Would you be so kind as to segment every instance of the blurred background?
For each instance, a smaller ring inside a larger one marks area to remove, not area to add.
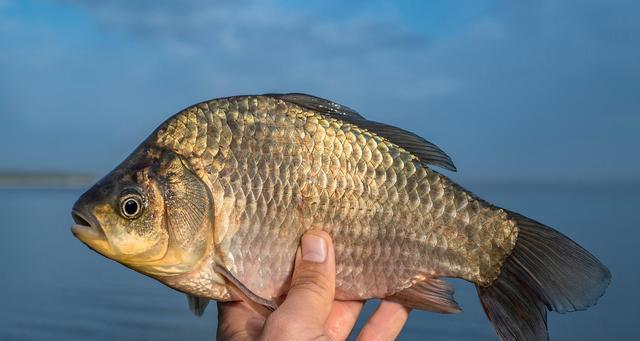
[[[636,246],[640,180],[640,20],[640,3],[633,1],[558,0],[376,1],[359,2],[270,0],[210,1],[32,1],[0,0],[0,258],[4,264],[0,285],[0,340],[60,339],[213,340],[216,313],[213,305],[201,319],[190,316],[183,295],[91,252],[70,234],[70,208],[77,197],[97,178],[111,170],[168,116],[193,103],[217,97],[274,92],[304,92],[335,100],[362,112],[367,118],[407,128],[437,144],[453,158],[460,171],[444,173],[490,201],[538,219],[574,238],[610,267],[614,281],[598,305],[585,312],[548,316],[552,340],[636,339],[640,336],[635,323],[640,311]],[[494,333],[482,312],[472,285],[454,280],[464,314],[451,316],[414,312],[400,339],[496,340]]]

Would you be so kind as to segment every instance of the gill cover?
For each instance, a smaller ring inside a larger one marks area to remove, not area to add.
[[[166,152],[158,167],[159,179],[158,183],[164,199],[164,209],[166,225],[169,236],[169,246],[164,261],[163,274],[180,273],[188,272],[206,253],[212,237],[213,211],[213,201],[209,191],[206,186],[194,173],[188,163],[172,152]]]

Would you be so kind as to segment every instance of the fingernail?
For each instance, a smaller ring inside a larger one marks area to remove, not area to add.
[[[326,260],[327,252],[327,246],[326,241],[322,238],[318,236],[314,235],[304,235],[302,238],[301,249],[302,247],[302,260],[307,261],[318,263],[322,263]]]

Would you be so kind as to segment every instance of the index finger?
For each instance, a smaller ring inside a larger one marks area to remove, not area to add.
[[[325,333],[329,336],[331,340],[346,340],[351,332],[357,320],[364,303],[363,301],[334,301],[329,315],[325,324]]]
[[[252,340],[256,339],[260,333],[264,324],[265,320],[262,316],[253,310],[249,305],[242,301],[236,301],[234,302],[218,302],[218,315],[217,340],[229,340],[233,341]]]
[[[381,340],[395,340],[400,333],[410,313],[411,309],[398,303],[384,300],[382,300],[376,310],[363,328],[357,339],[358,341]]]

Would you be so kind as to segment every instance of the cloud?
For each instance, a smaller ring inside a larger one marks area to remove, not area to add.
[[[60,167],[87,167],[85,162],[55,156],[58,150],[101,156],[90,165],[99,171],[111,166],[167,115],[191,103],[208,98],[246,93],[302,91],[332,98],[364,112],[365,116],[409,128],[441,145],[455,159],[463,176],[480,177],[519,177],[604,178],[614,173],[619,177],[638,177],[640,161],[631,157],[639,144],[632,138],[640,128],[636,90],[640,77],[640,47],[635,43],[640,27],[633,15],[640,6],[630,1],[489,1],[466,12],[451,2],[415,4],[386,1],[357,4],[334,1],[295,3],[276,1],[79,1],[64,0],[37,4],[23,14],[0,17],[0,40],[10,43],[0,59],[1,112],[11,113],[15,129],[5,128],[4,141],[20,138],[19,130],[30,134],[32,166],[39,162]],[[26,164],[23,153],[0,147],[10,164]]]
[[[612,174],[625,178],[635,178],[640,165],[640,159],[630,156],[638,145],[631,140],[640,126],[640,101],[633,93],[640,78],[640,68],[634,60],[640,60],[640,47],[634,43],[640,31],[640,27],[630,14],[636,4],[617,2],[604,4],[597,2],[542,1],[538,2],[503,2],[498,9],[464,34],[439,46],[431,51],[435,67],[451,77],[460,77],[466,86],[444,96],[427,99],[421,103],[433,111],[449,117],[456,116],[461,120],[441,118],[442,125],[457,121],[455,134],[465,139],[454,140],[453,148],[466,158],[461,161],[470,167],[483,168],[482,174],[494,174],[499,177],[561,177],[566,179],[607,178]],[[486,148],[475,153],[465,152],[479,144]]]
[[[380,44],[391,47],[413,46],[421,44],[421,37],[398,25],[397,18],[371,13],[363,12],[349,18],[336,19],[331,16],[332,11],[307,9],[286,9],[267,1],[190,1],[186,2],[164,1],[151,1],[133,2],[120,0],[105,2],[65,1],[85,8],[109,29],[121,30],[148,39],[166,42],[179,41],[205,49],[210,48],[200,44],[207,43],[227,49],[225,52],[233,52],[238,49],[248,50],[264,46],[279,48],[301,47],[304,51],[308,50],[302,42],[312,43],[307,46],[313,50],[322,50],[328,53],[345,52],[364,54],[379,50]],[[229,37],[237,42],[230,42]]]
[[[111,2],[72,2],[94,15],[105,29],[127,34],[142,42],[161,46],[166,54],[194,62],[205,72],[229,79],[236,78],[265,88],[295,86],[306,84],[306,88],[327,92],[338,84],[353,84],[351,94],[379,93],[365,79],[372,77],[382,80],[393,78],[396,73],[413,74],[415,69],[397,62],[400,57],[408,62],[406,56],[421,56],[428,48],[428,37],[414,32],[395,15],[356,10],[350,16],[334,17],[338,4],[334,3],[328,8],[286,9],[272,2],[247,1],[233,2],[216,2],[196,1],[185,4],[181,2],[142,2],[115,1]],[[443,81],[441,88],[436,79],[431,80],[422,95],[446,92],[457,83],[440,75]],[[414,87],[407,83],[406,92],[421,95]],[[402,89],[397,89],[398,94],[403,94]]]

